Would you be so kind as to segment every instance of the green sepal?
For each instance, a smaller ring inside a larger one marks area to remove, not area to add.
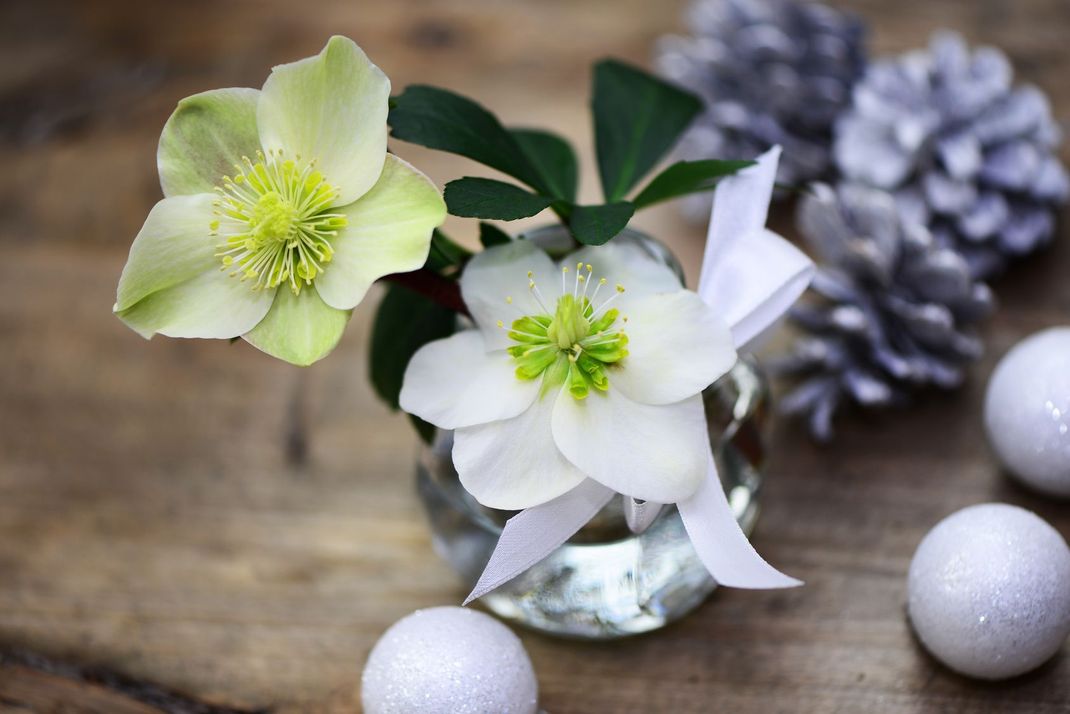
[[[616,320],[619,315],[619,310],[612,308],[606,312],[599,319],[592,323],[590,329],[592,333],[599,333],[609,328]]]
[[[577,360],[577,365],[588,375],[590,384],[601,391],[607,391],[609,384],[608,378],[605,373],[605,368],[603,364],[597,360],[592,358],[583,352]]]
[[[545,344],[535,346],[527,345],[518,353],[511,352],[518,365],[516,371],[517,376],[523,379],[534,379],[540,375],[558,358],[559,352]]]
[[[574,362],[570,362],[570,367],[568,375],[568,388],[572,397],[576,399],[583,399],[587,397],[589,393],[589,377],[586,372],[582,369]]]

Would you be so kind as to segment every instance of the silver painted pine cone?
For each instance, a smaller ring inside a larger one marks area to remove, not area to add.
[[[860,20],[819,3],[790,0],[695,0],[686,14],[691,36],[665,36],[658,43],[657,63],[663,75],[704,99],[707,107],[682,140],[678,153],[683,159],[752,159],[777,143],[784,148],[777,178],[783,183],[798,184],[824,177],[829,170],[833,120],[850,104],[851,88],[865,67],[864,28]]]
[[[812,194],[801,199],[796,223],[821,266],[811,288],[814,299],[798,305],[791,313],[792,320],[803,332],[790,353],[772,361],[773,372],[797,380],[797,386],[780,401],[781,412],[807,417],[812,435],[825,442],[832,437],[832,418],[839,407],[850,401],[869,408],[905,403],[916,389],[931,385],[949,389],[961,383],[966,366],[982,354],[982,345],[972,328],[992,310],[994,300],[986,284],[974,281],[963,258],[955,251],[935,244],[926,227],[903,219],[891,194],[859,185],[842,185],[836,189],[815,183]]]
[[[955,247],[967,260],[975,277],[987,278],[1001,271],[1010,257],[1028,254],[1048,242],[1054,233],[1054,207],[1064,202],[1070,190],[1067,174],[1055,153],[1061,137],[1044,94],[1034,86],[1012,86],[1013,71],[1003,52],[986,46],[971,51],[959,35],[945,32],[933,36],[929,48],[871,64],[862,80],[855,85],[852,109],[838,120],[833,154],[844,181],[859,182],[894,192],[904,215],[929,227],[938,244]]]

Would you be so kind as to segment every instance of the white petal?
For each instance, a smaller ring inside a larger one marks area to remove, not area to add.
[[[628,340],[628,356],[609,372],[611,388],[620,388],[631,400],[653,405],[672,404],[699,393],[727,372],[737,359],[730,330],[717,313],[692,292],[680,290],[672,293],[649,296],[636,301],[629,308],[629,320],[625,327]]]
[[[456,429],[514,417],[530,407],[539,392],[541,380],[522,380],[515,375],[516,363],[505,351],[486,352],[482,335],[477,330],[467,330],[425,345],[413,355],[406,370],[399,401],[402,409],[444,429]]]
[[[334,253],[331,261],[316,281],[317,292],[327,304],[339,309],[351,309],[360,303],[371,284],[383,275],[412,271],[422,267],[427,258],[433,230],[445,220],[446,208],[439,190],[427,177],[407,163],[388,154],[380,178],[371,190],[354,203],[336,210],[347,217],[348,223],[331,242]]]
[[[557,401],[553,416],[553,439],[568,460],[590,477],[625,495],[658,503],[673,503],[688,497],[697,490],[706,473],[705,457],[708,441],[705,414],[701,397],[697,395],[675,404],[653,406],[631,401],[618,389],[614,389],[611,381],[608,392],[592,391],[585,400],[575,400],[565,393]]]
[[[372,188],[379,176],[386,156],[388,99],[390,91],[390,80],[374,65],[357,45],[347,38],[334,36],[318,55],[275,67],[263,86],[257,110],[257,122],[263,150],[283,149],[289,157],[301,156],[305,160],[314,160],[327,181],[341,192],[335,205],[348,205]]]
[[[618,238],[603,246],[587,246],[560,261],[560,265],[570,269],[569,278],[574,279],[573,271],[578,263],[589,264],[593,267],[592,280],[596,283],[603,277],[608,282],[600,291],[595,302],[596,307],[615,294],[613,290],[620,283],[626,291],[614,300],[613,305],[626,312],[635,300],[654,294],[678,291],[683,288],[680,278],[645,246],[635,241]],[[595,285],[589,287],[590,295]]]
[[[564,392],[550,393],[535,401],[530,408],[514,418],[456,430],[453,457],[462,485],[484,506],[506,510],[518,510],[535,506],[553,499],[572,489],[584,480],[584,475],[563,456],[555,444],[551,429],[551,420],[555,403],[572,399]]]
[[[513,344],[506,335],[508,331],[497,326],[499,319],[507,329],[515,319],[528,315],[552,314],[560,293],[560,275],[549,257],[533,244],[525,240],[519,240],[490,248],[476,255],[467,265],[461,278],[462,295],[471,315],[484,334],[487,350],[502,349]],[[539,304],[529,286],[528,271],[543,295],[545,309]],[[512,298],[511,305],[506,298]]]

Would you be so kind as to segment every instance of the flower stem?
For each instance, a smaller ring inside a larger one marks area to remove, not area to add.
[[[392,274],[385,276],[383,280],[402,286],[425,297],[442,306],[464,315],[470,315],[462,297],[459,284],[455,281],[444,277],[427,268],[422,268],[413,272]]]

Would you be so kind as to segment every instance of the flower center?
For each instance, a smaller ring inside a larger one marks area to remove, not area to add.
[[[595,302],[601,289],[608,281],[600,279],[592,294],[587,297],[593,267],[580,263],[576,267],[576,275],[571,292],[566,289],[568,266],[562,269],[562,292],[552,312],[548,308],[529,271],[529,288],[544,311],[540,314],[523,316],[512,323],[508,336],[516,343],[507,350],[517,363],[516,374],[519,379],[535,379],[544,374],[543,393],[566,383],[573,398],[580,399],[587,397],[591,388],[606,391],[609,385],[608,368],[626,357],[628,339],[622,326],[615,327],[620,314],[618,310],[607,306],[625,289],[620,285],[616,285],[616,293],[595,308]],[[626,323],[628,318],[622,317],[621,322]]]
[[[243,165],[235,165],[236,175],[222,178],[222,185],[216,188],[215,219],[210,222],[211,235],[219,235],[222,216],[231,219],[226,225],[234,227],[217,247],[216,255],[233,277],[252,281],[252,289],[274,288],[286,282],[296,295],[303,285],[311,285],[315,277],[324,271],[334,252],[330,242],[347,223],[346,215],[329,212],[339,194],[338,190],[327,182],[311,161],[299,167],[300,157],[295,160],[284,158],[282,150],[269,151],[267,158],[259,151],[255,163],[247,157],[242,157]]]

